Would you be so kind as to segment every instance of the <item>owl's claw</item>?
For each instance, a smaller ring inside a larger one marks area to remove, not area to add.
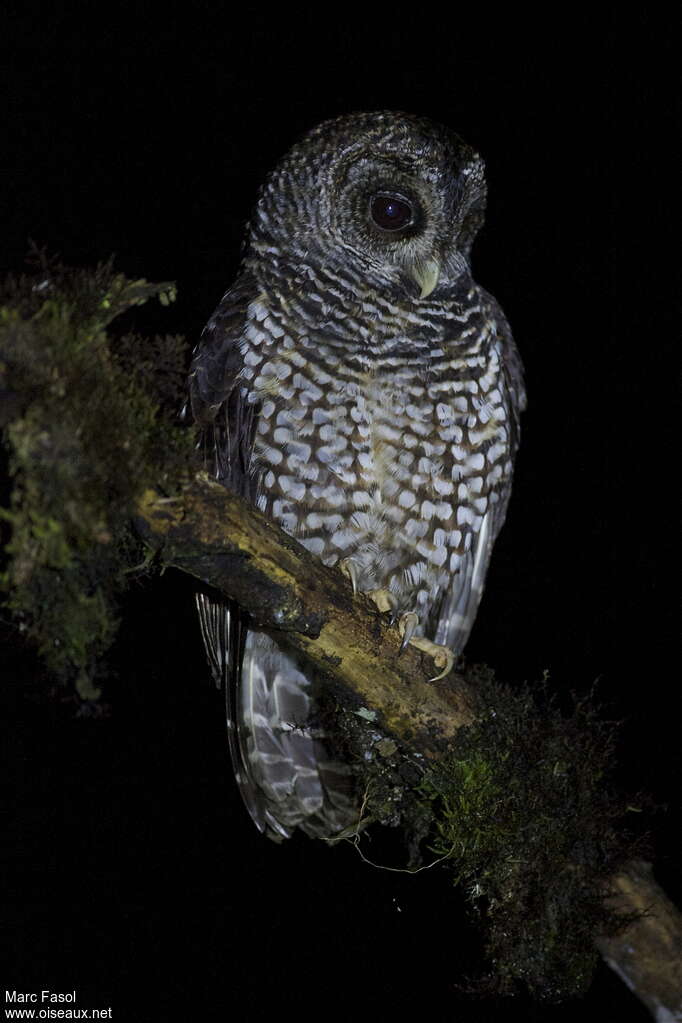
[[[454,665],[456,659],[452,650],[444,645],[440,645],[422,637],[416,637],[415,645],[432,657],[437,667],[442,669],[439,673],[427,681],[434,682],[440,680],[450,673]]]
[[[343,558],[338,563],[338,567],[341,572],[351,583],[354,595],[357,595],[358,591],[357,580],[357,569],[354,561],[350,558]]]
[[[449,674],[455,664],[455,655],[448,647],[437,644],[423,637],[413,635],[419,621],[416,612],[407,612],[401,616],[397,625],[402,638],[401,653],[409,643],[431,656],[437,667],[441,669],[438,674],[427,680],[433,683]]]
[[[391,614],[391,625],[397,621],[399,632],[402,638],[400,652],[401,654],[409,644],[426,653],[434,660],[436,667],[440,669],[439,673],[428,680],[434,682],[448,675],[455,663],[455,656],[449,648],[435,643],[421,636],[416,636],[415,632],[419,624],[419,618],[415,611],[399,614],[397,597],[389,589],[374,589],[365,592],[381,614]],[[344,559],[338,563],[340,570],[351,582],[355,593],[357,593],[357,578],[355,566],[351,559]]]
[[[399,620],[398,625],[399,631],[402,637],[402,641],[400,649],[401,654],[411,641],[414,633],[419,621],[418,615],[414,612],[406,612]]]

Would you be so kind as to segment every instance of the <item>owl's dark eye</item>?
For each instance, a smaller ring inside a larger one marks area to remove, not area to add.
[[[413,207],[404,197],[390,194],[381,193],[373,196],[370,201],[370,212],[371,218],[376,225],[386,231],[399,231],[413,222]]]

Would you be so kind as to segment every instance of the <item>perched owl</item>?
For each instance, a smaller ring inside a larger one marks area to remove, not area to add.
[[[505,518],[524,396],[521,361],[499,303],[472,280],[469,252],[484,215],[486,189],[482,159],[451,130],[412,115],[381,112],[349,115],[319,125],[294,147],[265,181],[249,226],[243,264],[206,328],[194,354],[190,379],[191,402],[212,471],[220,482],[249,499],[328,565],[343,568],[357,590],[378,592],[401,624],[406,641],[430,640],[459,654],[468,638],[480,600],[493,544]],[[349,768],[333,756],[333,737],[323,735],[315,709],[315,678],[306,665],[269,634],[249,628],[238,608],[203,594],[197,597],[202,630],[215,679],[226,690],[231,753],[242,794],[256,825],[273,839],[288,838],[296,827],[315,837],[333,837],[354,821],[357,813]]]

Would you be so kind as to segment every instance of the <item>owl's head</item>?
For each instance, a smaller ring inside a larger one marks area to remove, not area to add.
[[[470,248],[484,217],[486,191],[483,160],[451,130],[422,118],[398,113],[380,112],[353,114],[320,124],[295,146],[266,180],[250,226],[250,244],[261,256],[265,254],[296,267],[309,265],[351,284],[364,283],[422,298],[437,290],[445,292],[469,273]]]

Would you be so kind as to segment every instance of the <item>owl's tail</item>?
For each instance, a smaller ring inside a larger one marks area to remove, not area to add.
[[[197,606],[206,650],[215,681],[225,693],[229,744],[236,779],[247,808],[258,829],[276,842],[289,837],[297,827],[313,838],[331,839],[355,823],[358,815],[350,768],[333,757],[319,721],[310,681],[293,655],[283,651],[271,637],[257,630],[245,629],[239,608],[197,593]]]

